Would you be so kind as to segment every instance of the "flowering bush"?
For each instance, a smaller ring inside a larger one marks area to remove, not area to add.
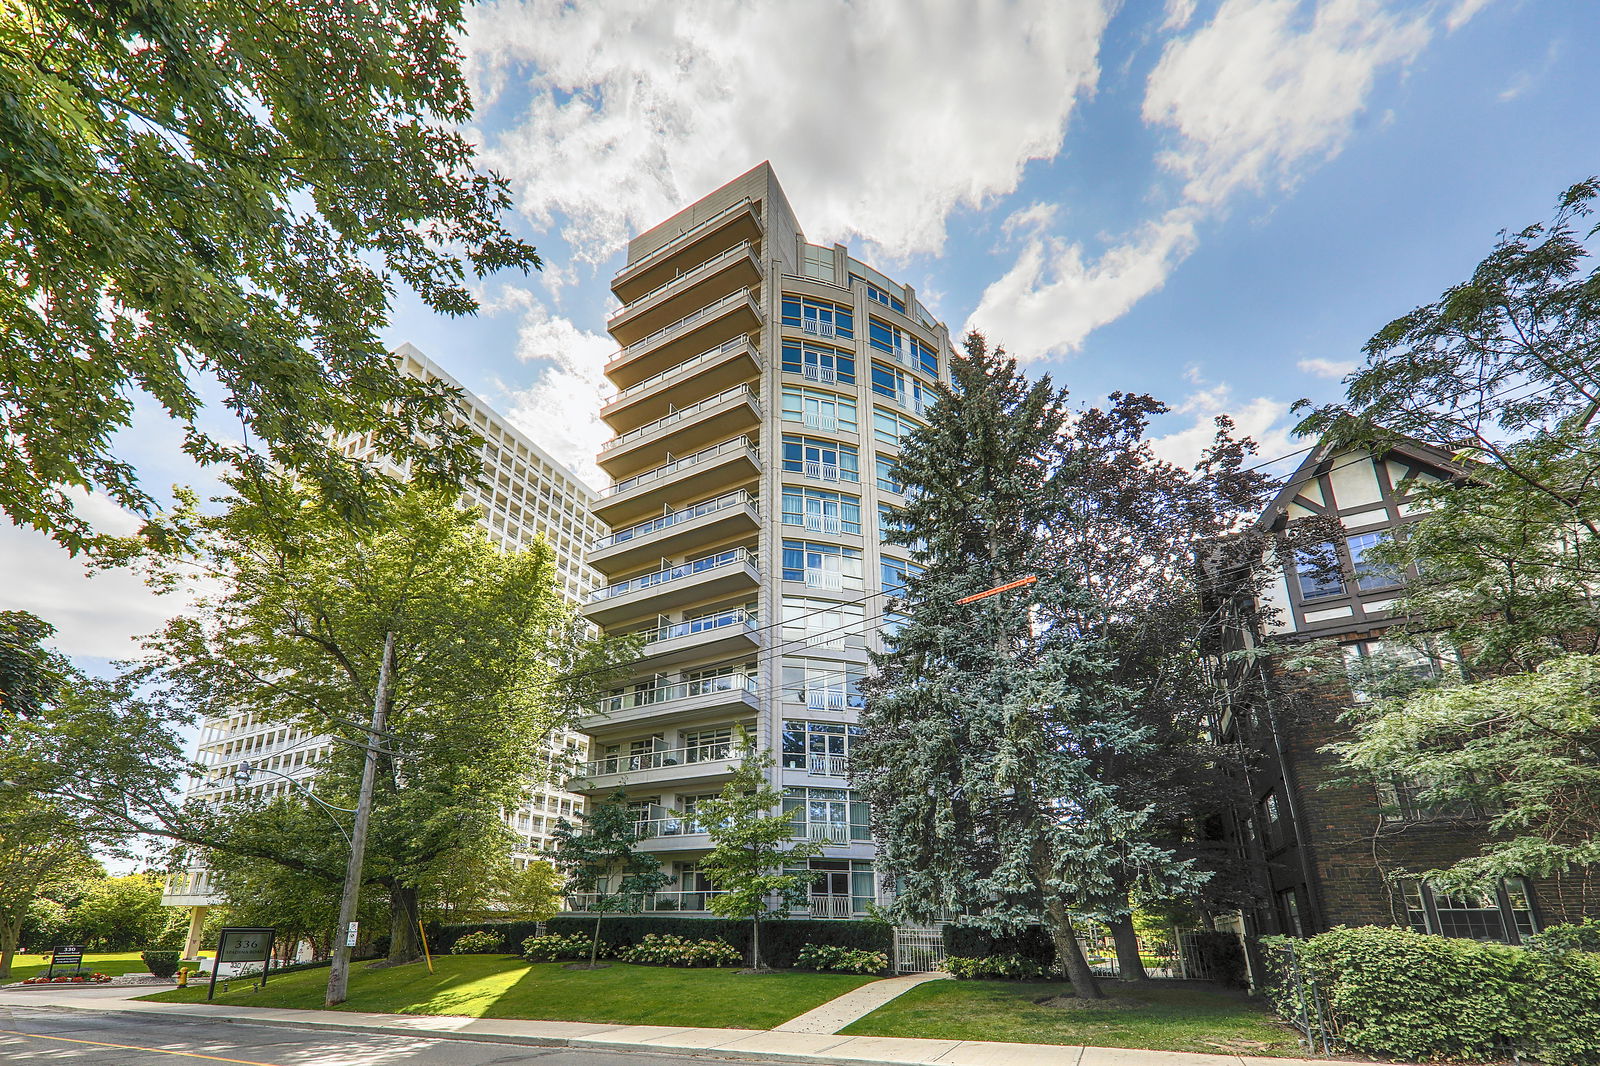
[[[889,964],[886,952],[834,945],[807,943],[795,957],[798,968],[856,974],[878,974],[886,970]]]
[[[952,956],[944,960],[943,967],[957,980],[988,979],[1037,980],[1047,977],[1047,970],[1037,962],[1017,955],[1005,955],[980,958]]]
[[[522,944],[523,957],[534,962],[552,961],[589,958],[593,939],[581,934],[536,936],[525,939]],[[607,945],[602,942],[599,951],[600,958],[607,955]]]
[[[626,962],[670,966],[699,967],[737,965],[743,960],[740,952],[725,941],[717,939],[690,940],[673,934],[644,934],[639,942],[618,952],[616,957]]]
[[[108,983],[113,979],[105,973],[80,971],[76,973],[59,975],[51,977],[42,975],[25,979],[20,983],[25,984],[64,983]]]
[[[459,955],[470,954],[489,954],[504,951],[504,940],[496,933],[485,931],[478,931],[459,937],[451,948],[451,953]]]

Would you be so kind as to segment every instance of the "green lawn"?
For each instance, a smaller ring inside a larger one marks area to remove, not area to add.
[[[1072,994],[1066,982],[938,981],[920,985],[844,1029],[845,1034],[1062,1044],[1190,1052],[1271,1055],[1305,1055],[1292,1030],[1273,1019],[1265,1007],[1238,992],[1198,983],[1160,982],[1137,985],[1102,979],[1101,988],[1114,999],[1137,1002],[1137,1006],[1044,1006],[1041,1001]]]
[[[461,1015],[483,1017],[767,1029],[874,979],[869,977],[813,973],[739,974],[733,969],[681,969],[616,963],[594,972],[567,970],[562,963],[533,964],[499,956],[467,955],[435,958],[436,973],[430,975],[423,963],[380,969],[359,965],[352,970],[348,1001],[339,1009],[383,1013]],[[264,992],[237,984],[225,995],[219,987],[215,1002],[246,1006],[297,1008],[321,1008],[328,975],[326,967],[270,978]],[[149,1000],[180,1002],[204,1001],[203,986],[142,997]]]
[[[120,953],[85,953],[83,968],[113,976],[129,973],[148,973],[148,966],[140,959],[141,951]],[[8,981],[18,981],[44,973],[48,963],[48,955],[19,955],[14,956],[12,976]]]

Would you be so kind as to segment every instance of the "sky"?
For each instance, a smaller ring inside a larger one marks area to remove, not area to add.
[[[470,129],[485,165],[509,179],[517,203],[511,226],[539,246],[543,271],[484,280],[478,317],[443,319],[409,296],[396,302],[387,340],[412,342],[589,480],[604,484],[591,459],[607,432],[594,416],[601,366],[614,347],[603,330],[626,240],[766,159],[770,160],[811,243],[846,242],[856,256],[910,285],[956,335],[975,328],[1089,404],[1116,390],[1154,393],[1172,408],[1154,427],[1163,456],[1191,460],[1225,412],[1272,457],[1295,450],[1293,401],[1336,399],[1364,341],[1389,321],[1467,277],[1498,234],[1547,218],[1561,189],[1600,170],[1600,4],[1592,0],[1009,0],[752,2],[748,0],[501,0],[472,9],[463,47],[479,110]],[[57,645],[91,670],[137,651],[137,639],[183,606],[149,594],[131,573],[83,577],[82,566],[36,534],[0,528],[0,575],[9,601],[58,624]],[[180,457],[173,428],[148,417],[118,440],[150,485],[210,483]],[[109,529],[132,523],[95,500]]]

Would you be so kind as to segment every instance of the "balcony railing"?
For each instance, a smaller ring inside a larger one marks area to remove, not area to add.
[[[857,692],[843,685],[818,685],[805,687],[799,690],[798,695],[810,710],[839,710],[860,708],[864,706],[864,698]]]
[[[589,602],[594,603],[693,576],[721,567],[744,564],[755,565],[754,555],[747,549],[740,547],[686,562],[673,567],[653,572],[596,590],[589,595]]]
[[[707,835],[707,828],[695,820],[691,813],[675,813],[652,819],[639,820],[633,823],[634,835],[639,840],[658,837]]]
[[[805,822],[800,824],[800,831],[797,835],[809,840],[843,844],[849,843],[851,839],[851,830],[849,824],[837,823]]]
[[[743,674],[735,674],[664,684],[647,689],[623,693],[603,698],[596,703],[596,710],[603,715],[721,692],[736,692],[753,695],[759,691],[755,680]]]
[[[621,399],[646,392],[668,379],[683,373],[701,364],[714,361],[730,351],[751,342],[750,334],[743,334],[690,358],[627,388],[603,396],[603,403],[608,405]]]
[[[849,896],[827,895],[811,895],[808,901],[808,909],[811,916],[822,918],[849,918],[854,912],[854,899]]]
[[[684,242],[729,215],[750,205],[751,201],[748,197],[735,203],[676,235],[662,245],[632,262],[624,265],[618,272],[618,276],[635,271],[643,265],[657,259]]]
[[[744,395],[760,415],[760,405],[756,392],[747,384],[740,384],[715,395],[674,411],[652,422],[609,440],[602,447],[603,452],[652,434],[668,426],[719,404]]]
[[[590,552],[597,552],[709,514],[728,509],[744,506],[757,507],[757,499],[747,490],[738,490],[636,525],[625,528],[597,541]]]
[[[689,268],[681,272],[668,281],[631,301],[611,314],[607,321],[615,321],[634,310],[655,296],[677,285],[691,275],[703,269],[733,257],[754,247],[751,241],[745,241]]]
[[[662,626],[644,632],[644,646],[647,650],[651,644],[695,634],[742,626],[753,633],[756,629],[755,621],[744,608],[736,608],[707,616]]]
[[[661,340],[734,304],[752,298],[749,288],[743,288],[729,294],[657,330],[646,337],[621,349],[608,360],[605,369],[610,368],[653,346]]]
[[[761,464],[759,454],[748,436],[740,436],[706,448],[616,483],[599,493],[601,499],[609,498],[666,478],[675,473],[742,449],[759,468]]]
[[[669,767],[731,760],[737,758],[738,750],[732,739],[715,743],[705,743],[670,749],[614,755],[584,763],[582,775],[590,777],[606,774],[628,773]]]
[[[661,891],[644,898],[640,908],[640,912],[705,912],[709,910],[709,900],[722,893],[710,890],[695,891],[691,890]],[[565,899],[566,909],[570,912],[581,912],[592,911],[600,898],[596,893],[572,894]]]
[[[833,482],[841,480],[841,467],[835,463],[827,463],[812,461],[803,461],[803,475],[808,479]],[[847,476],[846,480],[859,481],[859,476]]]

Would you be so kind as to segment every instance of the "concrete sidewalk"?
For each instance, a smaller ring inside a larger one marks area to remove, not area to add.
[[[717,1059],[840,1064],[844,1066],[1328,1066],[1328,1061],[1051,1045],[839,1035],[820,1033],[451,1017],[143,1002],[133,998],[147,989],[101,987],[60,992],[41,985],[38,989],[0,990],[0,1007],[46,1007],[54,1009],[158,1015],[168,1019],[192,1018],[299,1029],[465,1040],[526,1046],[623,1051],[669,1051]]]

